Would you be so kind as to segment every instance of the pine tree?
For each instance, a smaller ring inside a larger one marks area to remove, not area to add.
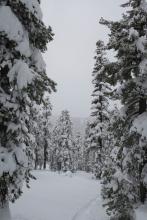
[[[0,168],[0,207],[5,207],[9,200],[13,202],[22,194],[22,183],[25,179],[28,186],[30,175],[29,171],[30,159],[32,156],[32,148],[30,144],[29,126],[30,110],[32,103],[34,102],[39,105],[43,102],[43,96],[45,91],[50,93],[53,90],[55,90],[55,83],[47,77],[45,70],[45,65],[41,53],[47,49],[47,43],[53,39],[53,36],[51,28],[46,28],[42,20],[42,16],[40,8],[40,1],[12,0],[4,0],[0,2],[0,79]]]
[[[92,105],[91,109],[92,111],[91,115],[92,119],[91,125],[90,144],[90,151],[94,151],[94,158],[93,171],[95,174],[96,178],[101,178],[103,163],[105,160],[104,155],[105,157],[105,143],[107,139],[107,125],[109,121],[109,114],[108,109],[109,103],[109,99],[108,99],[110,91],[110,86],[107,81],[107,69],[108,61],[106,58],[106,51],[105,46],[103,41],[98,41],[96,45],[97,46],[95,60],[95,64],[93,72],[93,81],[92,81],[94,88],[92,96]]]
[[[83,170],[83,140],[80,132],[77,132],[74,139],[73,155],[72,157],[73,163],[74,171],[81,170]]]
[[[144,172],[146,168],[147,164],[146,135],[143,131],[145,129],[143,121],[147,121],[146,108],[146,98],[147,90],[146,83],[147,79],[146,68],[147,61],[146,56],[147,52],[146,48],[147,44],[146,32],[147,26],[147,19],[146,2],[143,0],[129,0],[127,3],[122,5],[122,7],[129,7],[129,8],[120,21],[116,22],[107,21],[102,18],[101,23],[107,25],[110,30],[110,39],[107,47],[116,51],[116,55],[117,61],[115,67],[115,73],[109,75],[115,78],[118,85],[119,85],[116,94],[120,99],[123,106],[124,118],[124,128],[122,134],[121,141],[119,144],[122,154],[118,154],[122,157],[118,160],[123,161],[121,169],[123,174],[122,176],[127,176],[127,180],[124,178],[120,181],[118,175],[117,180],[120,185],[124,184],[123,191],[121,187],[116,195],[112,194],[113,198],[113,201],[117,201],[116,198],[121,191],[122,199],[128,200],[128,204],[137,204],[139,201],[144,203],[147,195],[147,188],[144,180],[145,176]],[[117,219],[124,219],[123,217],[124,213],[121,212],[120,207],[122,204],[115,202],[115,211],[117,208]],[[131,212],[128,205],[128,211],[126,208],[127,218],[131,220]],[[127,187],[130,191],[130,193],[126,194]],[[132,185],[135,189],[135,192],[132,188]],[[113,207],[111,211],[112,213],[114,208]]]
[[[87,122],[85,130],[85,133],[83,146],[84,150],[83,148],[83,161],[84,165],[82,166],[84,166],[84,170],[87,172],[92,172],[93,157],[93,153],[91,158],[90,143],[90,131],[91,127],[90,126],[90,122]]]
[[[34,168],[37,169],[41,169],[43,168],[44,156],[44,132],[43,127],[44,129],[43,124],[44,119],[43,112],[43,108],[44,107],[40,106],[38,113],[36,116],[36,124],[35,135],[35,139],[36,143],[34,151]]]
[[[51,137],[51,142],[50,157],[50,169],[53,171],[60,171],[61,169],[61,165],[62,164],[58,163],[59,153],[60,152],[59,149],[60,149],[59,146],[60,142],[59,139],[60,141],[60,136],[59,131],[57,123],[53,129]]]
[[[35,144],[36,144],[34,149],[35,159],[35,169],[39,168],[40,169],[46,169],[46,166],[49,161],[49,153],[51,145],[51,134],[52,130],[51,119],[51,112],[52,108],[51,106],[49,96],[45,97],[43,105],[40,106],[36,112],[35,119],[35,125],[33,128],[35,140]]]
[[[109,143],[107,149],[106,156],[105,154],[106,159],[105,160],[102,178],[102,184],[103,182],[102,191],[102,196],[104,200],[104,204],[107,208],[107,214],[111,216],[114,216],[110,219],[119,220],[124,219],[129,220],[127,219],[132,219],[134,213],[133,212],[133,201],[135,197],[134,196],[136,190],[134,186],[130,182],[127,175],[124,165],[126,161],[125,160],[125,149],[126,143],[128,140],[129,133],[125,126],[126,126],[125,116],[124,118],[116,108],[115,110],[111,112],[110,117],[111,115],[111,119],[108,130],[109,136]]]
[[[44,145],[43,149],[44,147],[44,159],[43,168],[46,169],[47,162],[49,162],[49,154],[51,142],[51,127],[52,129],[51,121],[50,116],[51,118],[51,112],[52,108],[49,97],[46,97],[45,100],[45,102],[43,110],[43,133]]]
[[[73,160],[72,156],[73,152],[73,139],[72,128],[72,124],[69,113],[66,109],[65,111],[62,111],[61,114],[53,131],[52,138],[52,152],[51,169],[65,172],[68,171],[73,171]]]
[[[32,102],[30,108],[30,112],[28,125],[28,129],[31,148],[33,152],[32,159],[32,167],[35,167],[36,170],[37,166],[37,159],[36,150],[38,145],[37,140],[38,135],[40,134],[39,129],[38,121],[40,120],[38,120],[40,113],[41,108],[38,104],[37,106],[35,102]]]

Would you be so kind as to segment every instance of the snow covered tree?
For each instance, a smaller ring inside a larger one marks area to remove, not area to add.
[[[36,115],[36,119],[35,123],[36,127],[34,127],[35,134],[34,134],[36,142],[36,145],[34,150],[35,156],[35,168],[36,170],[39,166],[40,169],[46,169],[46,166],[49,161],[49,153],[51,145],[51,135],[52,131],[51,118],[51,112],[52,108],[51,106],[49,97],[45,97],[44,102],[45,103],[41,106],[40,106],[39,110]]]
[[[28,126],[28,130],[31,148],[34,153],[33,152],[32,158],[33,156],[32,161],[32,166],[33,168],[35,163],[35,169],[36,167],[36,152],[35,154],[37,147],[37,137],[39,133],[38,123],[38,119],[40,111],[40,106],[38,105],[34,102],[32,102],[30,108],[30,112]]]
[[[73,155],[72,157],[73,163],[74,171],[81,170],[83,170],[83,139],[80,133],[81,132],[77,132],[74,139]]]
[[[47,97],[46,96],[44,105],[43,110],[43,133],[44,145],[43,150],[44,148],[44,159],[43,168],[46,169],[47,162],[49,161],[49,154],[51,142],[51,127],[52,129],[51,120],[51,112],[52,108],[49,97]]]
[[[87,122],[85,130],[85,133],[83,146],[84,150],[83,148],[83,152],[84,170],[87,172],[91,172],[92,170],[93,160],[94,156],[93,153],[91,157],[90,144],[90,131],[91,127],[90,126],[90,122]]]
[[[51,137],[51,142],[50,157],[50,169],[53,171],[57,171],[61,170],[61,166],[59,166],[60,164],[58,162],[59,154],[60,150],[59,152],[60,147],[59,149],[59,142],[60,144],[59,140],[60,140],[59,130],[57,125],[57,123],[53,129]]]
[[[93,171],[95,174],[96,178],[101,178],[103,163],[105,159],[105,143],[107,139],[107,128],[109,119],[109,115],[108,110],[109,101],[108,97],[110,92],[110,86],[107,81],[107,70],[106,66],[108,65],[108,61],[106,58],[106,51],[105,47],[104,42],[99,40],[96,45],[97,46],[95,60],[95,64],[93,72],[93,81],[92,81],[94,88],[92,95],[92,105],[91,109],[92,111],[91,116],[92,118],[90,134],[90,151],[94,151],[94,157]]]
[[[115,66],[116,71],[113,75],[119,85],[116,94],[120,99],[123,106],[124,118],[124,127],[119,145],[121,149],[121,156],[120,161],[123,161],[121,170],[122,170],[123,175],[117,177],[117,181],[120,186],[123,181],[124,186],[123,189],[119,187],[117,194],[113,195],[113,201],[116,201],[117,196],[121,191],[122,199],[128,200],[128,204],[137,204],[139,201],[144,203],[147,195],[147,187],[145,179],[145,172],[147,165],[147,148],[146,133],[144,132],[146,129],[144,121],[147,121],[146,108],[147,86],[146,81],[147,83],[147,49],[146,51],[147,43],[146,31],[147,29],[147,3],[143,0],[129,0],[127,3],[122,5],[122,7],[129,7],[129,8],[120,21],[116,22],[107,21],[101,18],[101,23],[107,25],[110,30],[110,39],[107,48],[115,50],[116,54],[117,62]],[[121,212],[119,203],[115,202],[116,206],[110,211],[112,212],[117,209],[117,214],[116,219],[123,219],[124,213]],[[128,220],[132,218],[130,208],[128,205],[128,210],[126,210]],[[126,193],[126,188],[129,188],[130,193]],[[133,185],[136,191],[130,189]],[[116,174],[114,174],[115,178]]]
[[[111,118],[108,130],[109,134],[109,141],[106,154],[105,157],[106,157],[103,170],[102,181],[103,185],[102,186],[102,196],[104,199],[104,204],[107,208],[107,214],[114,217],[111,218],[113,219],[119,220],[122,219],[131,219],[133,216],[133,202],[136,189],[135,188],[130,182],[127,175],[126,169],[124,166],[125,162],[125,147],[128,140],[129,134],[128,129],[126,129],[126,125],[125,116],[124,118],[116,108],[115,110],[111,112]]]
[[[73,169],[73,160],[72,156],[73,152],[73,139],[72,128],[72,124],[69,113],[66,109],[65,111],[62,111],[61,115],[58,120],[56,125],[53,131],[52,138],[52,150],[51,169],[61,171],[72,171]]]
[[[27,184],[31,175],[29,171],[30,159],[32,156],[32,147],[30,144],[29,123],[30,115],[30,109],[33,102],[39,105],[43,102],[43,96],[45,92],[50,92],[55,89],[55,83],[47,77],[45,70],[45,65],[41,53],[47,49],[47,43],[53,39],[53,36],[51,28],[46,28],[42,20],[42,14],[40,8],[40,1],[29,0],[2,0],[0,3],[0,216],[4,209],[8,207],[8,202],[9,200],[13,202],[22,194],[22,184],[25,179]],[[8,216],[5,220],[9,220]]]

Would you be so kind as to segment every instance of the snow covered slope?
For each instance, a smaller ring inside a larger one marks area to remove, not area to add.
[[[35,174],[38,180],[32,182],[32,186],[30,190],[26,189],[24,194],[21,199],[11,206],[12,215],[14,220],[76,220],[108,220],[105,217],[104,211],[101,206],[101,203],[99,195],[100,191],[100,184],[96,180],[92,180],[90,175],[80,172],[76,174],[72,175],[70,173],[66,175],[64,174],[60,174],[47,171],[36,171]]]
[[[109,220],[110,218],[105,214],[105,210],[102,206],[102,201],[100,195],[101,186],[99,182],[91,178],[91,175],[87,174],[83,172],[79,172],[76,174],[71,174],[70,172],[66,174],[60,174],[47,171],[35,171],[34,174],[37,178],[37,181],[32,181],[32,186],[30,190],[26,189],[24,194],[15,204],[11,205],[11,209],[13,220]],[[146,220],[147,212],[147,206],[141,206],[136,212],[136,220]]]

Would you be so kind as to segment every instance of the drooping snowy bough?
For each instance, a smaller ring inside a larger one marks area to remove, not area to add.
[[[14,202],[22,193],[22,186],[24,179],[28,184],[30,176],[30,172],[29,174],[32,155],[32,149],[31,144],[32,140],[32,136],[29,132],[30,108],[33,103],[40,105],[43,101],[43,97],[45,92],[49,93],[53,90],[55,90],[55,83],[47,77],[45,70],[45,64],[42,57],[41,52],[44,52],[47,48],[47,43],[53,39],[53,36],[51,28],[46,28],[42,20],[42,14],[40,8],[40,0],[1,0],[0,3],[0,219],[8,220],[10,217],[9,213],[6,214],[4,210],[8,208],[8,202],[10,201]]]

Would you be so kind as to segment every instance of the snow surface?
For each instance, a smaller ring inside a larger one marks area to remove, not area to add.
[[[35,72],[31,69],[29,68],[27,64],[22,61],[18,60],[17,60],[15,64],[9,72],[8,75],[10,82],[12,82],[16,79],[17,81],[18,89],[20,89],[20,90],[27,87],[32,81],[35,76]]]
[[[15,169],[16,171],[16,164],[13,157],[13,152],[9,153],[11,152],[8,153],[8,151],[5,147],[4,149],[0,144],[0,178],[3,174],[3,172],[9,172],[10,177],[13,173]]]
[[[24,31],[24,29],[22,25],[18,19],[15,15],[11,10],[9,6],[1,6],[0,9],[0,32],[6,34],[9,39],[14,41],[17,43],[16,50],[18,50],[21,54],[27,56],[25,57],[29,57],[31,55],[30,46],[28,42],[29,42],[28,38],[28,34]]]
[[[70,172],[66,174],[60,174],[47,171],[35,171],[34,174],[37,178],[37,181],[33,181],[30,190],[26,189],[21,199],[19,199],[16,203],[11,205],[11,209],[13,220],[75,220],[108,220],[104,210],[101,204],[102,204],[100,196],[100,183],[90,177],[92,176],[83,172],[79,172],[76,174],[71,174]]]
[[[102,200],[100,195],[101,187],[100,182],[93,179],[91,175],[83,172],[78,172],[75,174],[68,172],[65,174],[61,173],[61,174],[48,171],[35,171],[33,174],[37,177],[37,181],[33,181],[31,184],[31,190],[26,189],[22,197],[16,203],[11,205],[12,220],[71,220],[110,220],[106,213],[102,205]],[[136,212],[136,220],[146,220],[147,212],[147,206],[145,205],[139,208]]]
[[[9,6],[1,6],[0,9],[0,32],[6,32],[9,38],[10,39],[16,41],[16,42],[21,40],[23,35],[23,28],[21,24],[15,15],[14,15]]]
[[[21,0],[22,3],[25,4],[25,5],[37,18],[41,20],[42,18],[42,14],[39,3],[38,4],[38,0]]]
[[[5,220],[10,220],[11,218],[9,207],[8,203],[4,205],[6,206],[2,207],[4,208],[0,208],[0,219]]]
[[[147,117],[147,113],[145,113],[147,112],[143,113],[140,115],[134,120],[133,125],[131,129],[131,131],[136,131],[136,129],[138,133],[142,134],[142,136],[147,137],[147,122],[146,121]]]
[[[139,220],[147,220],[147,202],[146,204],[141,206],[140,208],[136,210],[136,219]]]

